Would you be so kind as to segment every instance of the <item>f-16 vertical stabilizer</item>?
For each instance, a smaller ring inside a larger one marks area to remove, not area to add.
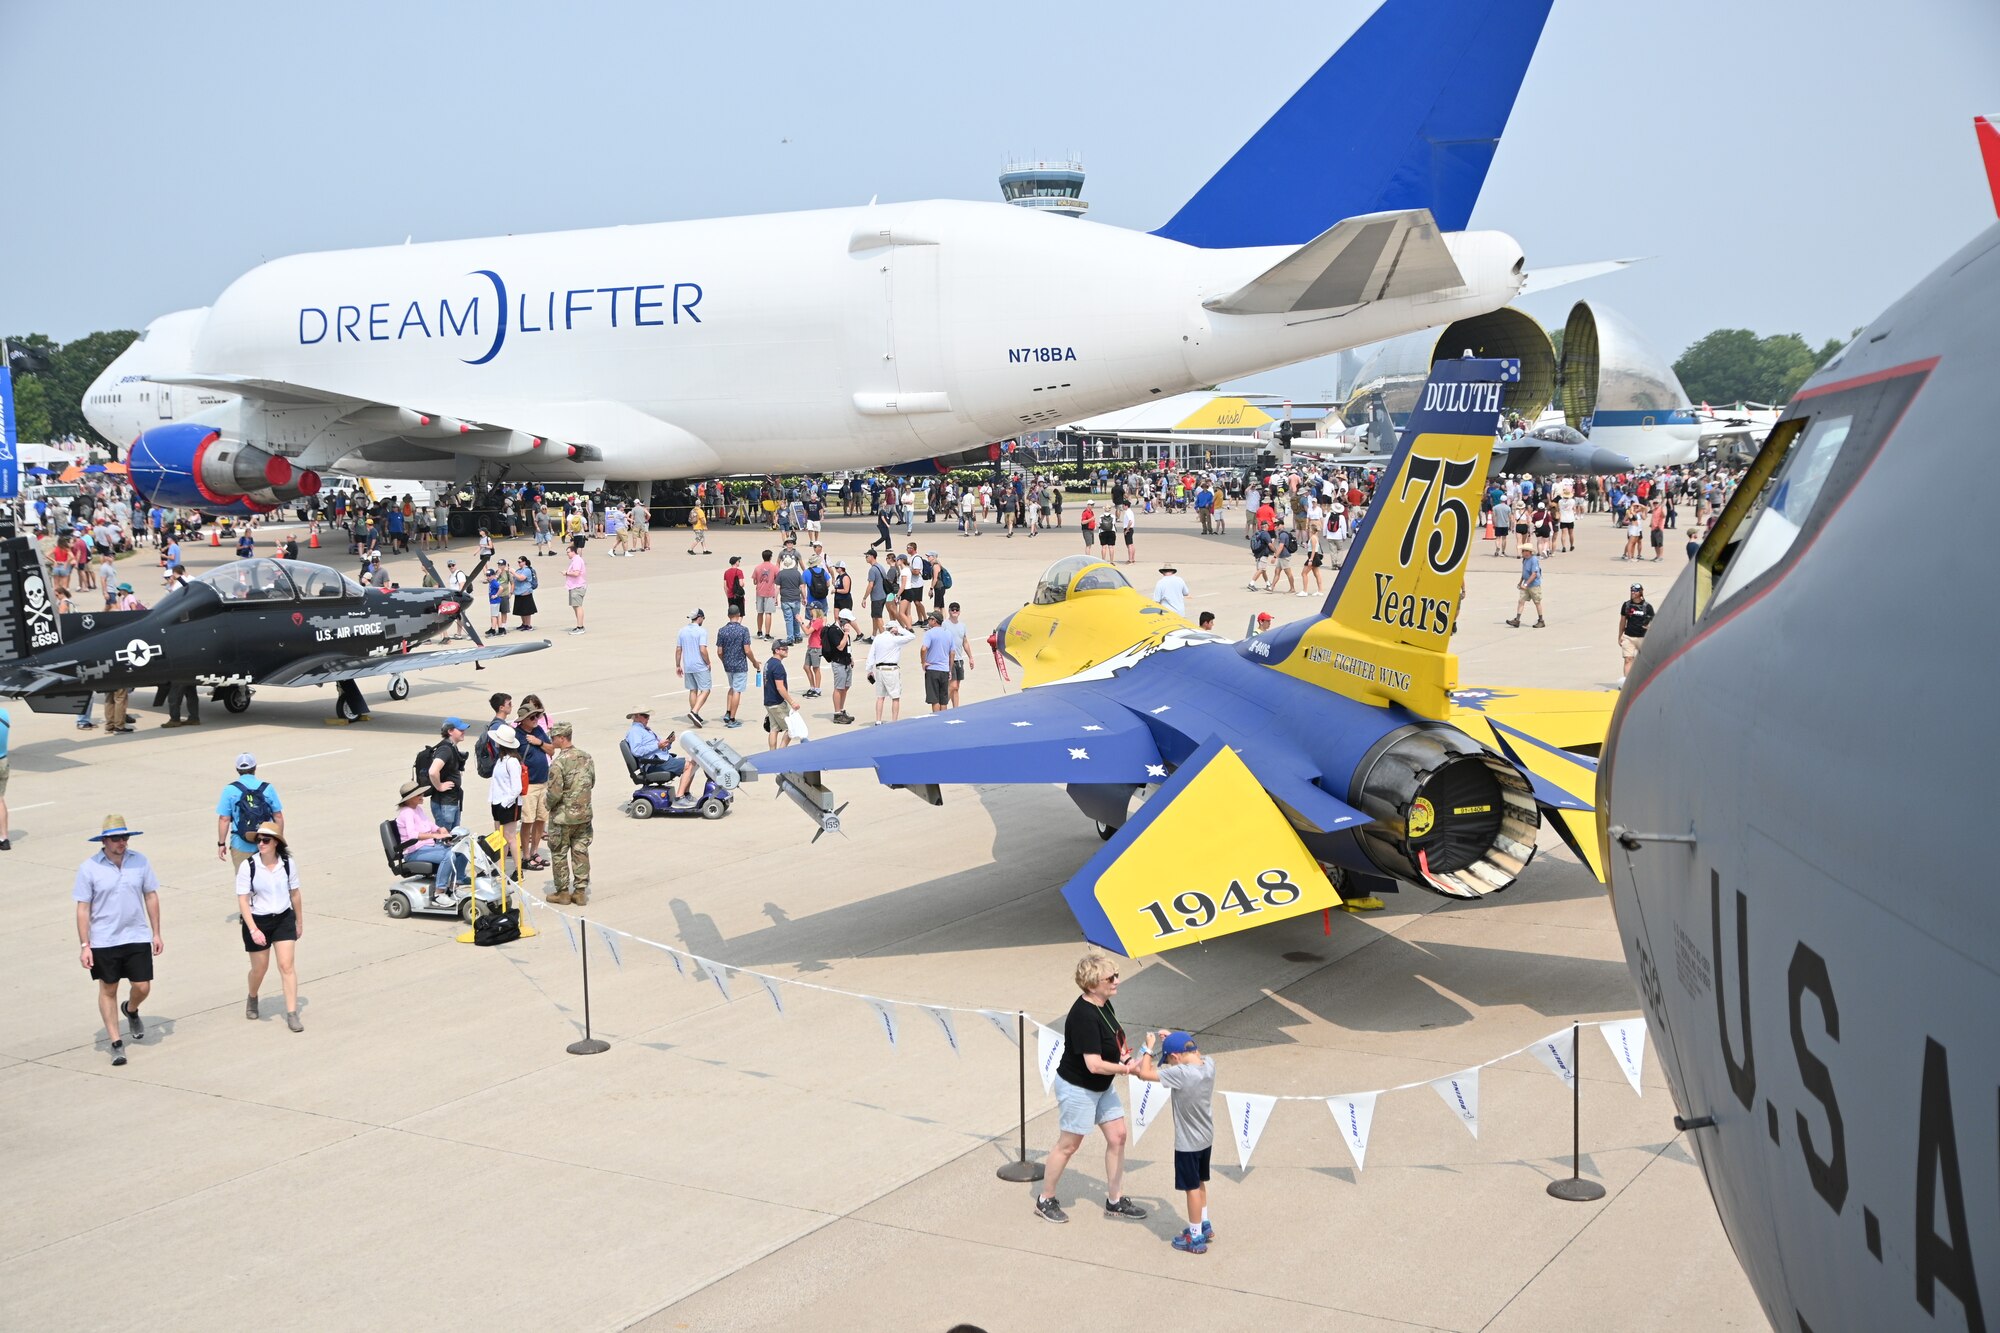
[[[1456,687],[1456,660],[1449,650],[1475,532],[1474,526],[1507,388],[1522,375],[1518,359],[1466,359],[1437,362],[1379,485],[1362,529],[1318,617],[1246,643],[1245,652],[1279,670],[1367,704],[1401,706],[1422,717],[1443,721],[1451,713],[1450,691]]]

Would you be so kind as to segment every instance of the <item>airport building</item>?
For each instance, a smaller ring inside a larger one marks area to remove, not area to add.
[[[1114,447],[1118,456],[1137,463],[1205,467],[1251,467],[1268,446],[1267,429],[1275,425],[1275,419],[1256,405],[1239,397],[1196,391],[1163,398],[1071,423],[1064,432]],[[1194,436],[1190,439],[1174,438],[1183,434]]]
[[[1082,217],[1090,205],[1080,198],[1084,175],[1082,162],[1073,156],[1063,160],[1016,162],[1008,164],[999,177],[1003,199],[1010,204],[1069,217]]]

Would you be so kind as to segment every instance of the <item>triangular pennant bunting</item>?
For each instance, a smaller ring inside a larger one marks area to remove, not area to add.
[[[569,915],[558,912],[557,914],[562,923],[571,948],[574,953],[578,950],[578,943]]]
[[[680,952],[665,946],[659,946],[667,954],[679,977],[686,979],[686,971],[683,956]]]
[[[1330,1097],[1326,1102],[1354,1159],[1357,1171],[1363,1169],[1377,1092]]]
[[[921,1006],[938,1025],[946,1041],[955,1054],[962,1054],[951,1011],[947,1008],[935,1006]]]
[[[1050,1091],[1064,1048],[1063,1038],[1055,1030],[1037,1023],[1038,1066],[1045,1092]]]
[[[1017,1024],[1019,1016],[1015,1013],[981,1009],[978,1013],[995,1027],[1000,1034],[1012,1043],[1019,1045],[1020,1038]]]
[[[765,990],[779,1015],[784,1016],[785,1008],[780,989],[779,979],[759,973],[750,973]]]
[[[1130,1117],[1129,1143],[1136,1147],[1150,1123],[1169,1105],[1171,1098],[1169,1090],[1160,1082],[1149,1082],[1134,1076],[1128,1076],[1128,1101],[1131,1107]]]
[[[1475,1066],[1446,1077],[1431,1081],[1429,1085],[1474,1137],[1478,1138],[1479,1067]]]
[[[706,972],[709,979],[714,983],[726,1003],[732,999],[727,982],[727,974],[734,970],[699,956],[689,955],[698,967]]]
[[[1647,1035],[1645,1020],[1640,1017],[1601,1024],[1600,1029],[1617,1062],[1637,1095],[1643,1095],[1641,1079],[1643,1068],[1643,1058]]]
[[[1552,1073],[1562,1079],[1566,1087],[1573,1086],[1575,1079],[1575,1048],[1573,1028],[1565,1028],[1532,1045],[1529,1050],[1540,1063]]]
[[[896,1018],[891,1003],[871,997],[862,997],[877,1015],[889,1043],[893,1049],[899,1049],[899,1036]]]
[[[1235,1141],[1240,1167],[1247,1169],[1251,1156],[1275,1105],[1275,1097],[1268,1095],[1226,1092],[1224,1096],[1228,1107],[1230,1132]]]
[[[594,928],[599,935],[602,942],[613,958],[614,964],[618,969],[622,970],[622,959],[617,941],[617,932],[601,924],[594,924]]]

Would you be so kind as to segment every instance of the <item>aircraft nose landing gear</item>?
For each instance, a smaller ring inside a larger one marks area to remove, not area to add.
[[[387,695],[391,700],[400,702],[408,697],[410,690],[409,684],[405,676],[397,675],[391,678],[387,691]]]

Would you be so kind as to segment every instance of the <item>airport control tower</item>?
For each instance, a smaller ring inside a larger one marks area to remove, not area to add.
[[[1072,157],[1065,160],[1015,162],[1007,165],[999,177],[1003,198],[1006,202],[1023,207],[1070,217],[1081,217],[1090,206],[1080,198],[1084,175],[1082,162]]]

